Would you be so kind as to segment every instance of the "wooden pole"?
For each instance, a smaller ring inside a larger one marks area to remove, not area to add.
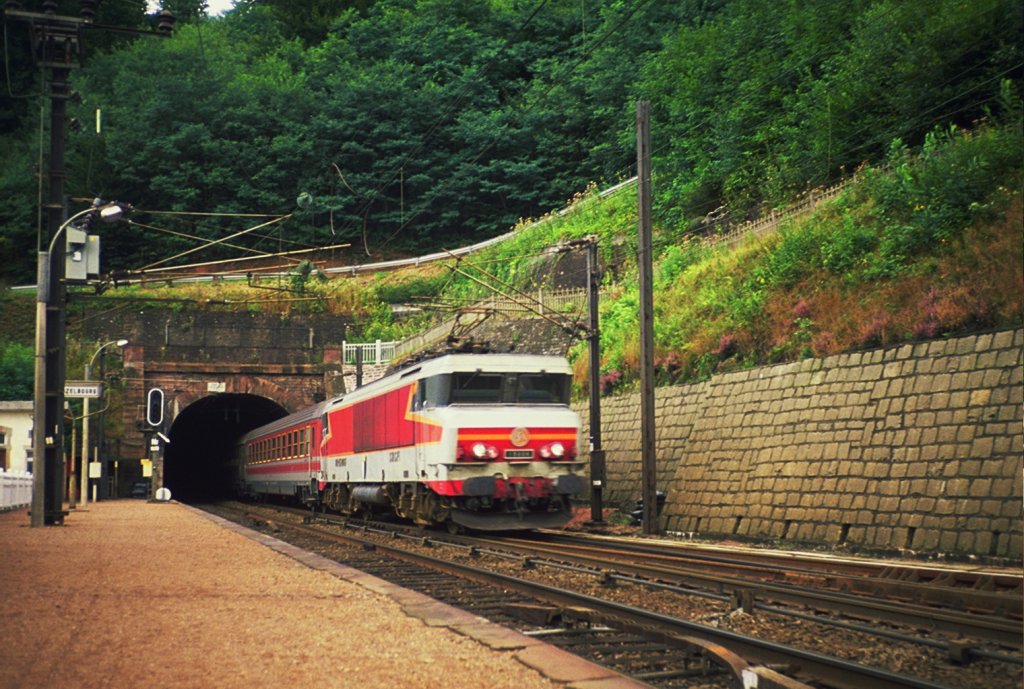
[[[639,246],[638,253],[640,299],[641,395],[641,440],[643,519],[642,529],[645,534],[658,533],[656,487],[656,449],[653,363],[654,357],[653,312],[653,276],[651,202],[651,150],[649,120],[650,102],[641,100],[637,102],[638,221]]]
[[[594,236],[589,238],[587,249],[589,318],[589,342],[590,376],[589,397],[590,431],[591,522],[603,523],[603,489],[606,478],[605,453],[602,447],[601,430],[600,369],[599,299],[600,271],[598,249],[598,238]]]

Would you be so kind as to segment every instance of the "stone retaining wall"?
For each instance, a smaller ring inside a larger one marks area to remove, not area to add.
[[[790,541],[865,549],[1020,558],[1024,413],[1023,330],[1015,330],[902,346],[718,375],[704,383],[657,390],[658,488],[669,493],[661,525],[667,531]],[[640,496],[639,395],[603,399],[603,439],[609,467],[605,501],[627,505]]]

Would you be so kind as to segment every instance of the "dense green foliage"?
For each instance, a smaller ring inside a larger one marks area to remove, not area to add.
[[[33,400],[34,384],[34,354],[31,346],[12,342],[0,342],[0,400]]]
[[[96,108],[103,109],[103,133],[87,125],[69,134],[67,192],[74,198],[115,198],[135,204],[137,227],[104,230],[105,266],[114,269],[137,268],[194,248],[198,238],[221,238],[267,219],[165,215],[156,211],[292,214],[289,219],[172,263],[244,256],[241,249],[271,252],[350,242],[353,256],[422,251],[471,242],[506,231],[518,218],[540,216],[594,181],[611,182],[633,175],[634,101],[643,97],[653,101],[657,221],[668,239],[690,232],[710,210],[726,206],[718,218],[742,219],[797,192],[888,156],[894,139],[917,148],[936,126],[969,125],[990,113],[1002,115],[1001,80],[1018,93],[1022,71],[1022,12],[1011,1],[904,3],[897,0],[817,0],[801,3],[737,0],[531,2],[450,0],[245,0],[223,17],[206,18],[201,1],[177,0],[171,4],[180,22],[167,40],[88,31],[86,66],[74,72],[74,117],[91,125]],[[40,85],[22,28],[7,21],[10,82],[0,101],[0,192],[0,280],[29,283],[34,273],[39,98]],[[101,23],[145,26],[144,2],[103,3]],[[313,198],[306,208],[295,208],[303,191]]]

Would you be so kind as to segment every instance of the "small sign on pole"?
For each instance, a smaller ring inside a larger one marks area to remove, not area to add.
[[[97,479],[102,478],[101,462],[89,462],[88,469],[88,477],[91,479]]]
[[[97,399],[102,396],[102,383],[98,382],[80,381],[67,381],[64,386],[64,397],[71,398],[84,398]]]

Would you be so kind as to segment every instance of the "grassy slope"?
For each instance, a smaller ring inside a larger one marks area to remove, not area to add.
[[[655,292],[657,365],[661,382],[696,380],[718,371],[1022,324],[1022,264],[1021,137],[1019,127],[937,133],[920,153],[896,145],[885,169],[863,169],[858,178],[840,197],[768,237],[714,250],[685,239],[673,239],[672,228],[656,227],[657,258]],[[602,367],[609,387],[629,387],[635,379],[639,359],[636,267],[631,259],[615,264],[615,256],[635,256],[635,192],[628,190],[612,198],[580,198],[568,214],[523,231],[515,241],[477,258],[503,279],[513,281],[538,275],[536,254],[543,246],[592,233],[600,235],[605,259],[614,263],[602,308]],[[477,286],[456,280],[446,294],[482,294]],[[579,383],[584,380],[586,353],[582,345],[574,350]]]

